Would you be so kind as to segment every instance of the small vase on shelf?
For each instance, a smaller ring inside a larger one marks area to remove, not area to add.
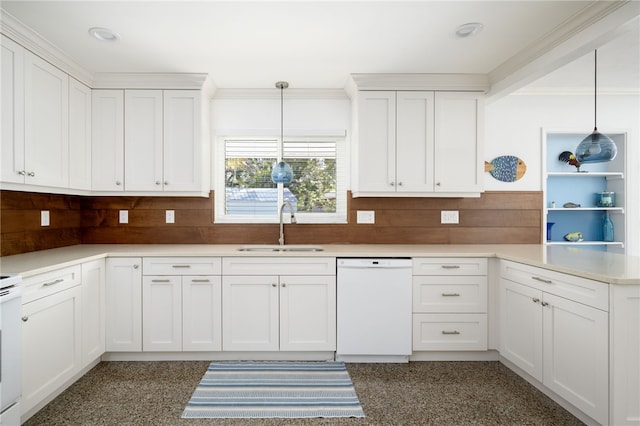
[[[614,229],[612,221],[610,220],[609,213],[605,211],[605,214],[603,222],[603,241],[608,242],[613,242],[614,240]]]

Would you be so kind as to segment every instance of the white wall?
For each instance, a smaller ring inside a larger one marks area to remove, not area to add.
[[[557,131],[565,130],[574,131],[582,131],[587,135],[593,130],[593,94],[578,95],[574,94],[555,95],[514,94],[487,105],[485,113],[485,159],[489,161],[497,156],[509,154],[520,157],[527,164],[527,172],[521,180],[513,183],[503,183],[492,178],[488,173],[485,177],[485,190],[542,190],[542,176],[541,153],[542,129]],[[618,133],[627,132],[627,192],[626,200],[627,230],[627,254],[640,255],[640,171],[638,167],[640,163],[640,95],[598,95],[598,129],[604,133],[608,131]]]

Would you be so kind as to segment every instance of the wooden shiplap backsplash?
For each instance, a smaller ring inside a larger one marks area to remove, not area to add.
[[[277,244],[279,229],[278,224],[213,224],[213,191],[210,198],[186,197],[109,196],[104,197],[60,195],[10,191],[0,191],[0,255],[4,256],[83,243],[164,244]],[[286,225],[286,242],[292,244],[512,244],[541,244],[542,193],[538,191],[496,192],[484,192],[480,198],[352,198],[348,195],[348,224],[308,224]],[[455,225],[440,224],[440,210],[459,210],[460,223]],[[376,223],[372,225],[356,224],[356,210],[374,210]],[[50,210],[50,227],[40,227],[40,210]],[[129,224],[118,224],[118,210],[129,210]],[[165,210],[175,210],[175,224],[165,224]]]

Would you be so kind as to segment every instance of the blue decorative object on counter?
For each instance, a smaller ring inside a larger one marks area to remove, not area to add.
[[[596,205],[599,207],[613,207],[615,204],[615,192],[598,192],[600,193],[596,193]]]
[[[609,213],[605,212],[603,223],[603,241],[608,242],[613,242],[614,240],[614,229],[612,221],[610,220]]]

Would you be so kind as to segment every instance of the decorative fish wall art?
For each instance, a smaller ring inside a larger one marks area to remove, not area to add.
[[[526,171],[526,165],[524,161],[516,156],[507,155],[497,157],[490,162],[485,162],[485,172],[489,172],[492,177],[499,181],[506,182],[514,182],[522,178]]]

